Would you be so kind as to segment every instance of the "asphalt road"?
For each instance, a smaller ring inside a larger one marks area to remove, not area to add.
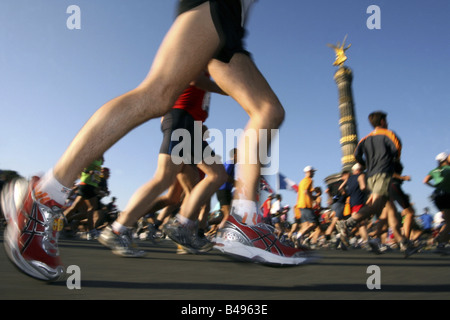
[[[251,300],[267,301],[272,300],[334,300],[349,299],[368,300],[417,299],[446,300],[450,299],[450,256],[442,256],[429,252],[422,252],[407,259],[399,252],[394,251],[381,255],[377,255],[361,250],[340,251],[336,250],[319,250],[320,259],[312,264],[295,267],[275,268],[234,260],[214,250],[205,255],[178,255],[174,244],[169,240],[163,240],[156,244],[145,241],[138,241],[138,245],[146,250],[146,256],[142,258],[122,258],[114,255],[97,241],[77,240],[60,240],[60,247],[62,259],[66,267],[74,265],[79,267],[79,288],[69,289],[77,283],[69,277],[76,274],[71,272],[65,280],[49,283],[33,279],[21,273],[9,262],[3,249],[0,250],[0,299],[52,300],[168,300],[190,302],[212,300],[234,301]],[[380,288],[369,289],[367,282],[372,283],[375,275],[379,278]],[[379,268],[376,274],[369,270],[372,264]],[[3,237],[0,241],[3,248]]]

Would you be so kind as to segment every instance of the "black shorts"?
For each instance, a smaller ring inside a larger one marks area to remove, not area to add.
[[[392,182],[389,191],[390,195],[390,199],[392,202],[396,202],[404,209],[411,207],[409,196],[405,194],[401,187],[401,184],[394,182],[393,184]]]
[[[91,185],[87,185],[87,184],[85,185],[79,185],[78,188],[77,194],[85,199],[89,199],[93,198],[97,196],[97,191],[96,193],[97,188]]]
[[[232,193],[231,191],[226,189],[221,189],[223,190],[219,190],[216,192],[217,198],[220,204],[220,206],[229,205],[231,205],[232,199]]]
[[[212,18],[220,39],[220,48],[213,58],[214,58],[225,63],[229,62],[235,53],[243,53],[250,56],[249,52],[244,49],[243,39],[246,32],[244,27],[242,24],[243,18],[243,14],[240,0],[180,0],[178,7],[178,15],[190,10],[208,1],[210,2],[210,9]]]
[[[200,124],[195,122],[193,117],[186,110],[173,108],[172,110],[165,115],[161,125],[161,129],[163,133],[163,140],[160,149],[160,154],[167,154],[181,158],[185,164],[197,164],[202,162],[204,156],[215,156],[215,154],[206,141],[204,141],[201,137],[197,137],[195,133],[195,126]],[[183,129],[188,136],[186,142],[184,136],[176,137],[171,135],[178,129]],[[195,147],[201,138],[201,146],[197,151]],[[184,154],[187,149],[190,154]],[[202,134],[201,127],[196,129],[201,131]],[[182,146],[185,142],[186,146]]]
[[[432,198],[434,203],[437,208],[441,211],[448,209],[450,209],[450,193],[445,192],[443,191],[437,190],[433,193]]]

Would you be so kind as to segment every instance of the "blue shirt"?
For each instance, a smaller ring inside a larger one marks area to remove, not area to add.
[[[347,182],[347,186],[346,190],[350,197],[350,206],[352,207],[358,205],[365,204],[366,200],[366,196],[365,192],[361,191],[358,180],[359,174],[357,175],[352,175],[348,178]]]
[[[219,189],[220,190],[229,190],[231,191],[234,185],[235,166],[234,162],[230,160],[231,161],[227,161],[224,165],[226,173],[227,171],[228,176],[232,178],[234,182],[230,182],[228,181],[222,185]]]
[[[427,214],[424,214],[420,216],[421,221],[424,229],[430,229],[432,228],[433,218],[431,215]]]

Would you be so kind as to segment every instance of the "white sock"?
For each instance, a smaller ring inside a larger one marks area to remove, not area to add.
[[[115,232],[119,234],[123,234],[127,229],[127,227],[125,227],[125,226],[121,224],[116,221],[114,221],[111,226],[112,230]]]
[[[39,181],[37,187],[39,191],[47,193],[50,198],[55,201],[61,205],[64,205],[70,190],[70,188],[68,188],[63,185],[54,177],[53,173],[53,169],[50,169]]]
[[[179,214],[176,215],[176,216],[179,222],[183,225],[189,228],[193,228],[196,224],[196,222],[191,220],[190,219]]]
[[[237,199],[232,201],[232,207],[231,211],[234,217],[239,221],[245,224],[250,225],[255,225],[260,222],[261,222],[262,218],[258,212],[256,202],[251,200]]]

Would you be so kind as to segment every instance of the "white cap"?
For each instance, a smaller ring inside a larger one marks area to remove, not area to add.
[[[362,169],[362,165],[358,163],[357,163],[352,166],[352,170],[358,170]]]
[[[313,171],[318,171],[316,169],[311,166],[306,166],[303,171],[306,173],[306,172]]]
[[[448,157],[448,154],[444,152],[443,152],[439,154],[438,154],[435,159],[436,160],[440,162],[441,162],[445,161]]]

